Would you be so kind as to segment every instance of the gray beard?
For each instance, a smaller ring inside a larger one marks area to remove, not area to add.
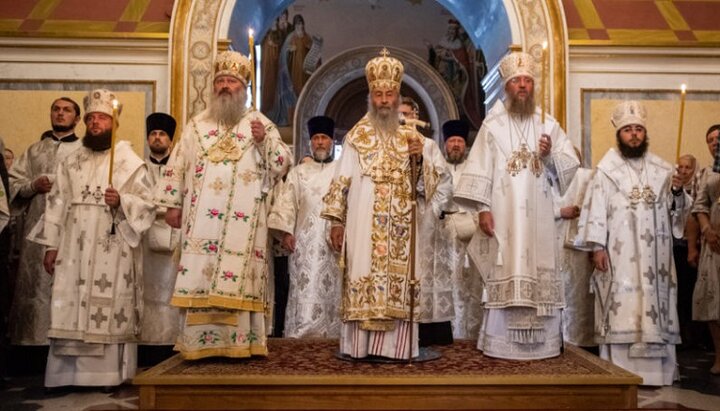
[[[510,114],[516,115],[527,116],[533,115],[536,107],[533,94],[530,94],[527,99],[523,100],[508,96],[505,102],[505,106],[507,110]]]
[[[451,153],[446,154],[446,159],[448,163],[456,165],[464,162],[467,156],[467,151],[459,154]]]
[[[330,150],[326,150],[318,149],[313,152],[313,158],[318,161],[323,161],[327,160],[330,156]]]
[[[244,115],[246,110],[245,106],[247,97],[244,89],[242,89],[235,94],[215,94],[211,96],[207,115],[208,119],[213,120],[228,126],[232,126],[238,124]]]
[[[399,112],[397,107],[393,108],[388,111],[384,111],[382,112],[372,105],[372,102],[368,102],[368,117],[373,125],[381,134],[390,135],[395,133],[399,127]]]

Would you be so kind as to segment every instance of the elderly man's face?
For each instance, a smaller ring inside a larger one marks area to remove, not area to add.
[[[314,134],[311,138],[311,149],[314,157],[318,160],[322,161],[330,157],[332,151],[333,145],[333,139],[325,134],[320,133]]]
[[[506,84],[506,92],[508,96],[514,99],[521,100],[527,100],[532,95],[534,88],[534,81],[532,77],[520,75],[509,80]]]
[[[58,99],[52,104],[50,116],[53,129],[57,131],[67,131],[74,128],[79,121],[79,113],[76,113],[73,104],[67,101]]]
[[[458,161],[463,158],[466,148],[466,144],[465,140],[461,137],[457,136],[452,136],[445,141],[445,147],[448,158],[454,162]]]
[[[245,84],[240,80],[234,76],[222,75],[224,76],[219,76],[213,81],[214,93],[216,96],[229,95],[234,95],[238,93],[238,91],[245,88]]]
[[[113,120],[112,116],[108,115],[104,113],[97,112],[88,113],[85,117],[85,122],[88,135],[93,136],[97,136],[112,130],[112,126]]]
[[[171,144],[171,140],[168,134],[163,130],[152,130],[149,134],[147,138],[148,146],[151,151],[155,154],[161,155],[167,152]]]
[[[706,137],[706,143],[709,151],[712,156],[714,157],[715,155],[718,143],[718,139],[720,138],[720,130],[714,130],[713,132],[709,133]]]
[[[380,115],[387,115],[392,112],[393,108],[397,107],[399,99],[399,92],[394,89],[376,89],[371,92],[372,103]]]

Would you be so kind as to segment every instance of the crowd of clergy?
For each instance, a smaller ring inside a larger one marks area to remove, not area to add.
[[[81,105],[66,96],[55,99],[50,108],[51,129],[15,158],[2,146],[6,161],[0,165],[0,263],[2,316],[0,335],[14,346],[49,346],[44,386],[117,386],[136,375],[138,347],[165,359],[175,349],[187,360],[215,357],[268,356],[268,337],[339,339],[339,354],[355,362],[380,357],[391,362],[421,357],[431,346],[452,344],[454,339],[477,339],[478,355],[517,361],[558,357],[567,343],[583,347],[642,377],[645,385],[671,385],[678,377],[676,344],[697,338],[693,321],[708,323],[715,349],[714,375],[720,373],[720,164],[700,169],[692,155],[682,156],[674,166],[651,152],[648,135],[655,131],[641,102],[623,101],[610,117],[617,144],[590,170],[555,118],[536,106],[536,61],[523,52],[511,52],[499,63],[506,96],[491,108],[473,140],[467,122],[453,119],[442,124],[441,144],[422,135],[418,103],[399,94],[405,68],[384,49],[364,68],[368,85],[368,111],[344,137],[339,151],[333,118],[319,115],[306,122],[310,147],[294,147],[308,156],[299,165],[274,124],[247,103],[252,64],[239,52],[224,52],[215,57],[213,89],[206,109],[182,127],[182,136],[175,136],[176,122],[169,114],[153,113],[146,118],[146,160],[139,157],[127,141],[115,136],[123,105],[111,89],[90,90]],[[719,125],[712,125],[705,136],[709,152],[717,159]],[[74,128],[82,120],[87,134],[79,139]]]

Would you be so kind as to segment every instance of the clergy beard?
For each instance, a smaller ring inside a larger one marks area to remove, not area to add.
[[[326,160],[330,157],[330,150],[329,150],[318,149],[313,152],[313,159],[320,162],[324,162]]]
[[[91,135],[90,133],[86,133],[82,140],[82,145],[94,151],[103,151],[108,149],[111,147],[112,131],[108,130],[96,135]]]
[[[240,89],[237,93],[233,94],[228,89],[224,88],[217,94],[212,96],[209,106],[208,118],[220,122],[227,126],[232,126],[238,124],[245,112],[245,107],[247,95],[244,89]]]
[[[74,124],[70,125],[69,125],[52,124],[52,130],[59,133],[63,133],[71,130],[74,129],[75,125]]]
[[[534,114],[535,110],[535,104],[534,97],[531,92],[526,99],[520,99],[516,97],[507,95],[508,97],[505,102],[505,106],[508,112],[512,114],[528,116]]]
[[[399,99],[397,104],[390,108],[386,108],[386,107],[379,109],[374,106],[370,100],[368,103],[368,115],[371,122],[375,127],[379,131],[383,134],[389,135],[395,133],[399,127]]]
[[[467,153],[465,152],[450,152],[452,153],[447,153],[446,158],[447,162],[455,165],[463,163],[466,157]]]
[[[640,145],[636,147],[632,147],[622,142],[619,136],[619,131],[616,135],[617,145],[623,157],[630,159],[636,158],[640,158],[644,156],[648,148],[649,143],[648,140],[648,136],[646,135],[644,140]]]

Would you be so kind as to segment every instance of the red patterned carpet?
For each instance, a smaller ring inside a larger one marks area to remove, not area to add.
[[[559,375],[574,376],[585,375],[600,376],[613,374],[589,359],[590,355],[582,352],[576,348],[567,349],[563,355],[550,359],[530,361],[514,361],[490,358],[485,356],[475,348],[476,340],[456,340],[452,346],[432,347],[441,353],[441,359],[420,363],[415,363],[411,366],[404,364],[384,364],[344,361],[336,358],[335,354],[338,348],[338,341],[325,339],[302,340],[288,339],[270,339],[269,344],[270,355],[266,358],[237,359],[213,358],[194,361],[185,361],[165,370],[163,375],[191,375],[195,376],[208,375],[254,375],[303,376],[332,375],[355,376],[359,375],[392,376],[415,375],[472,376],[476,375],[495,376],[530,375]]]

